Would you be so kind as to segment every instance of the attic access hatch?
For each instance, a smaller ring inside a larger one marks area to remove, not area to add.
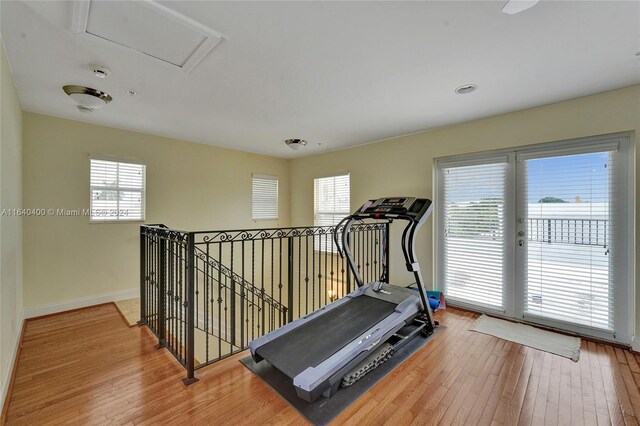
[[[223,39],[219,33],[171,9],[150,0],[136,1],[106,1],[74,0],[71,32],[98,38],[136,51],[180,68],[186,72],[192,71],[201,60]]]

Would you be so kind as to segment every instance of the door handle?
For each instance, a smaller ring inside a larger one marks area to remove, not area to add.
[[[524,241],[523,239],[519,239],[518,241],[518,245],[522,247],[524,245]]]

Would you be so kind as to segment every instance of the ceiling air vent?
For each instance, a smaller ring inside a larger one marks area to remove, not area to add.
[[[71,32],[81,35],[91,37],[96,40],[106,41],[135,51],[179,68],[186,72],[192,71],[201,60],[223,39],[219,33],[175,11],[153,1],[104,1],[74,0]]]

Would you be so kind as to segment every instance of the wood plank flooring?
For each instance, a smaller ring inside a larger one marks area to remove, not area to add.
[[[296,411],[237,361],[246,354],[241,354],[199,371],[200,381],[188,387],[183,386],[184,370],[167,351],[154,349],[155,337],[144,327],[128,328],[112,304],[95,307],[28,322],[7,416],[7,424],[235,424],[307,424]],[[637,424],[640,417],[640,358],[627,350],[609,345],[583,340],[581,358],[578,363],[550,354],[468,330],[477,314],[453,309],[437,313],[437,318],[446,329],[342,413],[332,424],[447,425],[576,425]]]

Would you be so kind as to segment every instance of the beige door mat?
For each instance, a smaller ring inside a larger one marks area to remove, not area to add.
[[[541,329],[527,325],[494,318],[486,315],[481,315],[472,326],[470,330],[490,335],[554,354],[571,359],[576,362],[579,361],[581,340],[577,337],[569,336]]]

